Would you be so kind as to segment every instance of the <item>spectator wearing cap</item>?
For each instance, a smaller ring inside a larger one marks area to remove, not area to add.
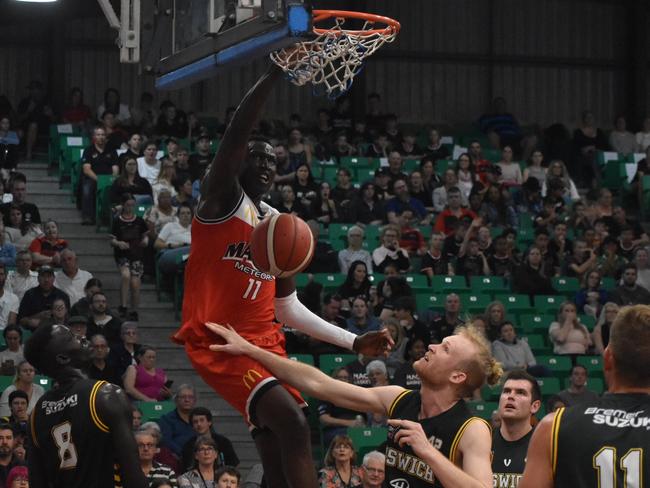
[[[121,326],[121,320],[109,313],[107,298],[103,292],[97,292],[91,297],[90,304],[90,314],[87,320],[87,337],[89,338],[96,334],[100,334],[104,335],[111,345],[119,341]]]
[[[163,445],[169,448],[178,456],[182,456],[182,450],[186,443],[196,435],[190,422],[190,414],[196,405],[197,398],[195,388],[191,385],[182,383],[179,387],[174,397],[176,408],[161,417],[158,422],[161,428],[163,435]]]
[[[119,172],[118,160],[116,151],[107,149],[107,137],[105,127],[97,126],[93,131],[92,144],[84,150],[81,159],[82,172],[81,187],[81,195],[82,225],[93,225],[95,218],[95,205],[97,189],[97,181],[99,175],[112,175],[117,176]]]
[[[32,260],[30,251],[21,251],[17,253],[16,262],[16,269],[8,272],[4,287],[6,291],[13,293],[21,301],[26,291],[38,285],[38,276],[37,272],[31,269]]]
[[[0,331],[9,325],[15,325],[20,301],[17,296],[10,291],[5,289],[6,277],[6,269],[4,264],[0,262]]]
[[[68,319],[67,324],[72,334],[79,339],[87,337],[87,331],[88,329],[87,324],[88,318],[83,316],[73,315]]]
[[[92,350],[92,361],[87,370],[89,378],[106,381],[123,387],[122,378],[117,372],[115,367],[107,360],[110,353],[110,347],[108,342],[104,336],[100,334],[95,334],[90,339],[90,346]]]
[[[359,225],[381,225],[385,220],[386,216],[384,200],[379,198],[376,192],[376,185],[371,180],[363,183],[355,200],[351,205],[352,212],[349,219]],[[382,171],[385,171],[381,169],[375,173]],[[382,178],[387,180],[387,176]]]
[[[67,247],[60,254],[61,270],[55,272],[55,286],[65,292],[70,299],[71,303],[76,303],[85,296],[85,286],[89,280],[93,278],[92,274],[79,268],[76,253]]]
[[[399,216],[406,210],[411,210],[413,214],[422,225],[427,225],[430,220],[423,203],[410,195],[406,178],[394,178],[392,190],[395,196],[386,202],[387,219],[389,223],[399,225]]]
[[[48,265],[53,267],[61,265],[61,252],[68,247],[68,242],[64,239],[60,238],[58,223],[50,219],[44,223],[44,235],[33,240],[28,249],[32,254],[33,266],[36,267],[44,265]]]
[[[0,210],[2,213],[5,226],[16,226],[11,222],[10,213],[12,207],[18,207],[22,214],[22,221],[34,224],[41,224],[41,217],[38,207],[33,203],[27,202],[27,181],[26,176],[22,173],[17,172],[12,174],[10,181],[10,189],[12,196],[12,201],[0,205]]]
[[[204,175],[214,156],[210,149],[210,139],[207,134],[203,134],[197,139],[195,149],[197,151],[189,156],[189,163],[190,173],[193,181],[196,180],[200,180]]]
[[[138,174],[152,185],[155,183],[161,168],[161,162],[157,158],[158,148],[156,142],[150,141],[145,145],[144,152],[144,156],[137,158]]]
[[[38,286],[32,288],[26,292],[20,304],[18,315],[18,323],[23,327],[34,330],[40,325],[43,320],[51,316],[51,310],[53,302],[57,299],[62,299],[65,303],[68,310],[70,306],[69,299],[66,293],[54,286],[54,270],[48,265],[40,267],[38,274]]]
[[[212,413],[206,407],[196,407],[191,410],[189,420],[195,435],[184,444],[181,457],[181,464],[185,471],[191,469],[194,462],[194,445],[198,436],[210,436],[214,442],[220,458],[220,464],[236,467],[240,462],[232,443],[227,437],[219,434],[214,430]]]
[[[362,261],[366,266],[368,273],[372,274],[372,259],[369,252],[362,248],[365,235],[363,228],[360,226],[356,225],[350,227],[347,232],[347,239],[348,247],[339,251],[338,254],[338,260],[341,274],[347,274],[351,264],[356,261]]]
[[[18,325],[8,325],[2,332],[6,346],[0,353],[0,360],[1,370],[0,374],[7,376],[14,375],[15,373],[15,366],[24,360],[22,338],[23,340],[23,331]]]

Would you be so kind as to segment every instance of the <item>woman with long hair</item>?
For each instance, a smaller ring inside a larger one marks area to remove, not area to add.
[[[494,341],[499,337],[501,325],[506,321],[506,310],[502,302],[498,301],[492,301],[485,309],[484,316],[487,321],[486,326],[486,331],[489,341]]]
[[[536,148],[532,153],[528,161],[528,166],[524,169],[523,176],[523,182],[525,182],[532,177],[538,180],[540,184],[546,180],[547,168],[543,167],[544,155],[542,151]]]
[[[8,403],[9,396],[13,391],[18,390],[25,392],[28,396],[28,402],[27,413],[30,414],[40,398],[45,392],[42,386],[34,382],[35,374],[35,368],[28,362],[24,360],[16,366],[16,373],[12,384],[5,389],[0,397],[0,417],[9,417],[11,414],[10,407]]]
[[[541,250],[535,246],[531,246],[526,254],[522,263],[515,270],[513,278],[513,292],[521,294],[527,294],[531,298],[536,295],[555,294],[549,275],[544,268]]]
[[[175,170],[175,166],[173,162],[165,158],[161,164],[161,168],[155,182],[152,186],[154,203],[158,203],[158,197],[162,189],[165,189],[170,192],[173,199],[177,193],[173,183],[176,175]]]
[[[380,225],[384,220],[386,215],[384,203],[378,198],[374,182],[368,181],[362,184],[359,192],[359,196],[353,206],[355,214],[354,219],[358,225]]]
[[[332,223],[338,221],[338,213],[335,202],[331,197],[331,186],[326,180],[320,183],[318,192],[316,198],[311,202],[309,216],[326,226]]]
[[[609,343],[609,339],[611,326],[619,311],[619,305],[613,302],[606,302],[603,306],[593,331],[592,334],[592,338],[595,353],[599,354],[603,354],[605,349]]]
[[[419,169],[422,175],[423,185],[425,190],[431,195],[433,191],[440,183],[440,177],[436,174],[435,169],[434,159],[429,156],[424,156],[421,160],[419,165]]]
[[[297,199],[306,208],[310,208],[311,202],[315,200],[318,194],[319,190],[317,183],[315,182],[311,171],[311,167],[306,163],[302,163],[296,167],[294,180],[291,184]]]
[[[462,153],[458,158],[456,165],[456,172],[458,180],[458,187],[460,190],[464,201],[468,201],[473,187],[476,180],[476,176],[474,168],[471,161],[470,155],[467,153]]]
[[[351,439],[346,435],[338,435],[334,437],[329,445],[324,462],[325,467],[319,471],[319,488],[347,488],[362,486],[362,475],[361,468],[355,465],[356,459],[356,453]]]
[[[567,169],[563,161],[559,160],[552,160],[549,165],[546,173],[546,177],[542,182],[542,196],[546,196],[551,180],[558,178],[562,180],[564,184],[565,192],[564,198],[569,202],[575,202],[581,199],[574,181],[571,178]]]
[[[519,186],[523,183],[523,179],[520,167],[518,163],[513,161],[513,150],[511,146],[507,145],[502,148],[502,156],[501,161],[496,164],[501,169],[501,173],[499,177],[498,182],[505,187]]]
[[[41,228],[30,220],[25,220],[22,209],[19,204],[11,203],[9,210],[9,225],[4,228],[4,232],[8,242],[12,243],[18,252],[27,250],[35,239],[43,235]]]
[[[153,191],[150,183],[139,175],[137,160],[134,158],[127,158],[124,162],[120,176],[113,182],[110,192],[110,197],[111,203],[115,206],[119,206],[123,195],[126,193],[132,194],[136,200],[136,204],[145,205],[151,205],[153,202]]]
[[[369,275],[367,266],[365,262],[360,260],[358,260],[351,263],[347,273],[346,279],[337,292],[344,302],[342,308],[349,310],[351,304],[350,300],[355,297],[362,296],[368,301],[370,297],[370,293],[371,283],[369,279]]]
[[[553,345],[553,353],[563,355],[568,354],[577,355],[584,355],[592,344],[591,337],[587,327],[580,322],[577,313],[577,309],[575,303],[568,301],[564,301],[560,306],[556,321],[552,322],[549,328],[549,337]]]
[[[602,275],[598,270],[593,270],[586,273],[583,278],[583,286],[576,294],[575,302],[579,312],[595,317],[599,315],[601,308],[607,301],[608,293],[601,285]]]
[[[483,201],[481,208],[480,215],[486,225],[517,228],[518,226],[518,217],[511,203],[506,198],[501,190],[498,186],[493,185],[488,188],[487,193]]]

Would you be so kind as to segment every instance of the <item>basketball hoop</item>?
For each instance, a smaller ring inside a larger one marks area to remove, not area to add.
[[[344,93],[351,87],[354,77],[362,70],[365,59],[376,51],[385,43],[389,43],[394,41],[400,29],[400,23],[390,18],[362,12],[330,10],[313,10],[313,30],[316,37],[311,40],[298,43],[291,47],[281,49],[270,54],[271,59],[284,71],[291,82],[299,86],[312,83],[315,94],[326,94],[330,98],[336,98]],[[363,21],[362,27],[357,30],[344,29],[345,23],[354,19]],[[316,26],[330,19],[334,22],[333,26],[326,28]]]

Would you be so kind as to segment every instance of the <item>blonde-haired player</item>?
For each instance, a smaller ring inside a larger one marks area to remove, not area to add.
[[[212,350],[234,354],[245,354],[262,364],[280,380],[313,397],[328,401],[345,408],[389,415],[391,427],[386,452],[386,482],[391,486],[465,488],[480,487],[487,488],[492,487],[491,452],[491,430],[487,422],[472,415],[463,399],[485,383],[496,384],[502,373],[501,366],[491,356],[489,344],[473,327],[459,327],[455,334],[444,339],[441,344],[429,344],[427,354],[413,366],[423,382],[420,391],[407,390],[398,386],[363,388],[335,380],[313,367],[283,358],[263,350],[241,338],[234,330],[220,325],[208,323],[210,329],[225,339],[226,344],[209,346]]]

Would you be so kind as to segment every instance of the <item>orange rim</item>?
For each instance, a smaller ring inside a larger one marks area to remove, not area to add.
[[[353,35],[366,36],[376,34],[390,35],[398,33],[401,26],[399,22],[388,17],[362,12],[352,11],[330,10],[314,10],[312,21],[314,25],[313,29],[316,34],[321,35],[328,32],[338,33],[334,30],[315,27],[316,23],[321,22],[330,18],[350,18],[359,19],[374,23],[382,23],[386,25],[386,28],[363,30],[347,30],[343,29],[342,31]]]

